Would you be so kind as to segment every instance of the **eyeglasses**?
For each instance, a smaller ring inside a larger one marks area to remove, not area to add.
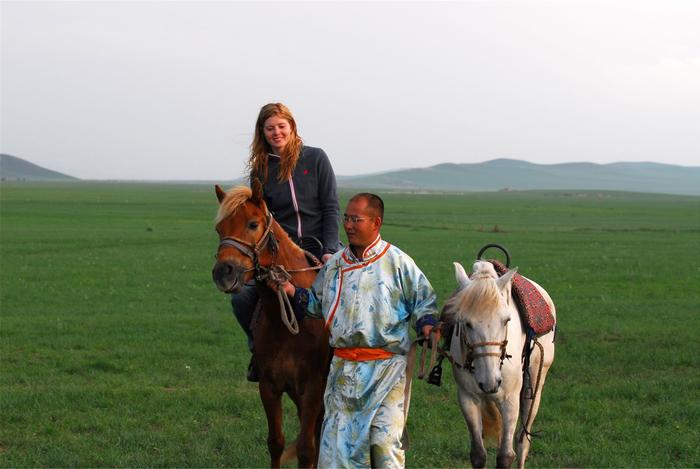
[[[355,224],[359,222],[360,221],[369,219],[374,217],[364,217],[352,216],[344,215],[343,218],[344,223],[350,223]]]

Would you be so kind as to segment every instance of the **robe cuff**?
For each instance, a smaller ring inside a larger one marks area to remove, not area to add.
[[[438,322],[438,320],[433,316],[429,314],[422,316],[419,320],[416,321],[416,330],[418,334],[422,333],[422,328],[427,325],[435,326]]]
[[[297,321],[302,321],[306,315],[306,312],[309,301],[309,291],[305,288],[296,288],[292,303],[292,304]]]

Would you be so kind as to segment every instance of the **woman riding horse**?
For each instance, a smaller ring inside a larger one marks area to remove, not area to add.
[[[305,146],[297,132],[297,125],[289,109],[281,103],[271,103],[262,107],[257,118],[248,166],[251,182],[256,178],[263,183],[263,195],[268,208],[285,231],[292,239],[324,262],[339,249],[339,209],[335,176],[328,157],[323,149]],[[253,352],[254,340],[251,325],[258,296],[254,282],[249,282],[238,292],[230,295],[234,314],[247,336],[249,350]],[[248,367],[247,380],[255,382],[259,380],[254,354]]]

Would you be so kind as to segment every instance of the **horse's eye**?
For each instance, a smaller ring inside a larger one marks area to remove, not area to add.
[[[467,322],[466,325],[468,329],[472,329],[473,328],[471,323],[469,322]]]
[[[503,321],[504,325],[508,324],[508,321],[509,323],[511,319],[509,318],[507,318]]]
[[[258,228],[259,224],[257,221],[253,221],[249,223],[248,228],[251,230],[255,230]]]

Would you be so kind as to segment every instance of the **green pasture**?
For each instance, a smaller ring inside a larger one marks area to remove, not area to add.
[[[266,467],[266,425],[256,386],[244,380],[249,354],[226,297],[215,289],[210,274],[217,240],[212,224],[217,202],[211,186],[194,185],[91,183],[40,184],[4,183],[0,186],[0,467]],[[531,467],[700,467],[700,197],[563,191],[422,195],[386,194],[385,238],[410,253],[434,284],[441,304],[454,287],[452,262],[458,260],[468,268],[481,244],[496,242],[507,245],[520,272],[546,287],[557,305],[559,320],[556,358],[546,384],[529,461]],[[415,381],[409,425],[413,447],[406,457],[408,467],[468,467],[469,439],[456,399],[456,391],[448,365],[440,388]],[[295,437],[294,411],[288,401],[286,410],[288,442]]]

